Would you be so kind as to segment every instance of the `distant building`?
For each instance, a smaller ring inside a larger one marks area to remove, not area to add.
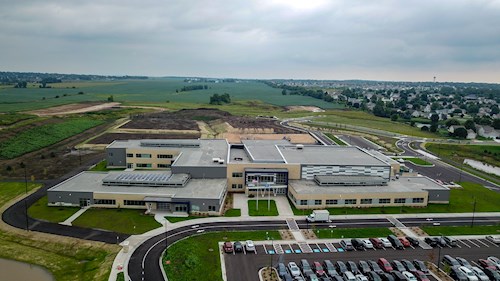
[[[493,127],[484,125],[477,125],[476,128],[477,130],[477,134],[482,137],[495,139],[500,137],[500,132],[499,130],[495,130]]]

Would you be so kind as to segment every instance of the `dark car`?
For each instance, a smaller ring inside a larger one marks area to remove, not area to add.
[[[354,239],[351,239],[351,243],[356,250],[364,250],[365,248],[365,247],[361,239],[356,238],[352,238]]]
[[[224,252],[227,253],[232,253],[233,251],[233,246],[231,242],[224,242],[223,247]]]
[[[452,247],[457,247],[458,245],[457,240],[455,238],[444,236],[443,238],[447,245],[448,245]]]
[[[382,281],[381,277],[376,273],[372,271],[371,271],[367,273],[367,276],[370,281]]]
[[[429,271],[427,267],[423,261],[415,259],[414,261],[413,259],[413,263],[417,270],[418,270],[424,273],[425,274],[429,274]]]
[[[438,245],[438,238],[432,237],[427,237],[424,240],[429,246],[433,247],[437,247]]]
[[[310,265],[306,259],[301,259],[300,264],[300,268],[301,268],[304,275],[306,276],[314,274],[314,273]]]
[[[359,268],[362,274],[366,275],[366,273],[371,272],[371,269],[367,262],[363,260],[361,260],[358,262]]]
[[[406,269],[402,263],[398,260],[393,260],[391,263],[392,266],[395,271],[399,271],[401,272],[406,271]]]
[[[328,276],[332,276],[339,275],[335,268],[335,267],[331,261],[330,260],[326,260],[323,262],[323,266]]]
[[[404,259],[402,259],[401,262],[403,264],[407,271],[409,271],[413,273],[417,271],[417,270],[411,261]]]
[[[407,281],[406,278],[401,272],[397,271],[392,271],[391,273],[394,278],[395,281]]]
[[[377,264],[381,267],[383,271],[388,273],[394,270],[390,263],[384,258],[379,258]]]
[[[374,261],[373,260],[369,260],[368,263],[372,271],[378,274],[382,273],[384,271],[380,268],[379,264],[378,264]]]
[[[237,252],[243,252],[243,246],[241,242],[237,241],[235,242],[234,243],[234,251]]]
[[[406,238],[410,243],[413,247],[414,245],[414,247],[419,245],[419,241],[418,239],[413,237],[407,236]]]
[[[360,274],[360,270],[358,268],[356,263],[352,261],[347,261],[347,266],[349,271],[350,271],[355,275]]]
[[[459,264],[466,267],[470,269],[472,268],[472,266],[466,259],[459,257],[454,258],[459,262]]]
[[[337,267],[337,272],[340,274],[345,273],[343,272],[348,271],[347,267],[343,261],[338,261],[335,263],[336,269]]]
[[[374,248],[380,249],[384,248],[384,247],[381,241],[379,240],[381,239],[375,238],[371,238],[369,239],[372,244],[373,244]]]
[[[460,266],[460,263],[454,258],[449,255],[444,255],[442,261],[445,264],[451,267]]]
[[[322,281],[331,281],[333,280],[329,277],[325,276],[322,277],[321,276],[319,280]]]
[[[395,281],[393,276],[389,273],[386,272],[379,274],[383,281]]]
[[[486,275],[491,279],[489,280],[496,281],[500,281],[500,273],[497,271],[490,268],[484,268],[483,270]]]
[[[466,275],[456,267],[451,267],[449,275],[450,275],[450,277],[457,281],[468,281],[468,279]]]
[[[281,277],[283,279],[281,280],[288,281],[294,281],[292,277],[289,273],[287,273]]]
[[[403,245],[398,238],[394,235],[390,235],[386,237],[391,243],[394,248],[399,249],[404,249],[404,247]]]
[[[333,277],[332,275],[332,280],[335,281],[346,281],[341,277],[343,276],[338,275],[334,275]]]
[[[288,271],[286,268],[286,267],[284,263],[278,263],[277,269],[278,273],[279,276],[282,277],[289,272]]]

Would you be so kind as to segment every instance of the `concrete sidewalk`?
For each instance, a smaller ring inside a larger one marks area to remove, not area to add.
[[[64,221],[59,224],[65,225],[72,226],[72,222],[75,220],[85,212],[88,208],[89,207],[84,207],[86,208],[82,208],[75,213],[67,219]]]
[[[241,217],[248,217],[249,215],[248,204],[247,202],[249,198],[243,193],[234,193],[233,196],[233,208],[236,209],[240,209],[241,211]]]

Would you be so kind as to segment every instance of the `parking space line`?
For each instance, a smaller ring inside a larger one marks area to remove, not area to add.
[[[459,248],[463,248],[457,243],[456,246]]]
[[[476,241],[480,242],[482,244],[487,247],[491,247],[490,246],[481,241],[482,240],[476,239]]]
[[[411,248],[415,250],[415,247],[412,245],[410,245]]]
[[[243,252],[246,256],[246,251],[244,246],[243,248]]]
[[[268,254],[267,250],[265,246],[266,245],[262,245],[266,254]]]
[[[459,242],[460,242],[469,248],[471,248],[471,246],[466,243],[462,240],[459,240]]]
[[[500,247],[498,245],[486,239],[483,241],[485,241],[492,245],[496,247]]]
[[[385,247],[381,248],[385,251],[386,251],[386,248]]]
[[[473,242],[471,242],[473,241],[469,239],[466,241],[468,241],[472,244],[479,248],[481,247],[477,244]]]

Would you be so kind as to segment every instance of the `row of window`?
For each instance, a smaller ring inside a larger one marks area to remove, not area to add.
[[[162,159],[169,159],[173,158],[173,155],[169,154],[159,154],[158,153],[157,158]],[[152,158],[152,155],[150,154],[143,154],[137,153],[135,156],[137,158]],[[134,154],[130,153],[127,153],[126,156],[128,158],[132,158],[134,157]]]
[[[145,201],[141,200],[124,200],[124,205],[131,206],[141,206],[145,205]]]
[[[327,199],[325,203],[327,204],[325,205],[337,205],[339,204],[339,200],[335,199]],[[392,199],[388,198],[381,198],[379,199],[378,200],[378,204],[390,204]],[[344,202],[345,205],[356,205],[357,203],[357,199],[345,199]],[[406,203],[407,199],[405,198],[395,198],[394,201],[395,204],[402,204]],[[369,198],[370,199],[362,199],[360,200],[360,204],[374,204],[374,203],[373,199]],[[424,202],[424,198],[412,198],[412,203],[422,203]],[[308,205],[308,200],[300,200],[298,205]],[[314,205],[322,205],[322,200],[320,199],[316,199],[318,200],[314,200]]]
[[[152,164],[141,163],[137,163],[136,166],[138,168],[152,168]],[[166,164],[160,163],[155,165],[157,166],[155,167],[160,168],[170,168],[171,166],[171,164]],[[128,163],[127,166],[127,168],[133,168],[133,163]]]
[[[243,184],[232,184],[232,189],[243,189]]]
[[[116,205],[116,200],[112,199],[94,199],[94,204],[99,205]]]

